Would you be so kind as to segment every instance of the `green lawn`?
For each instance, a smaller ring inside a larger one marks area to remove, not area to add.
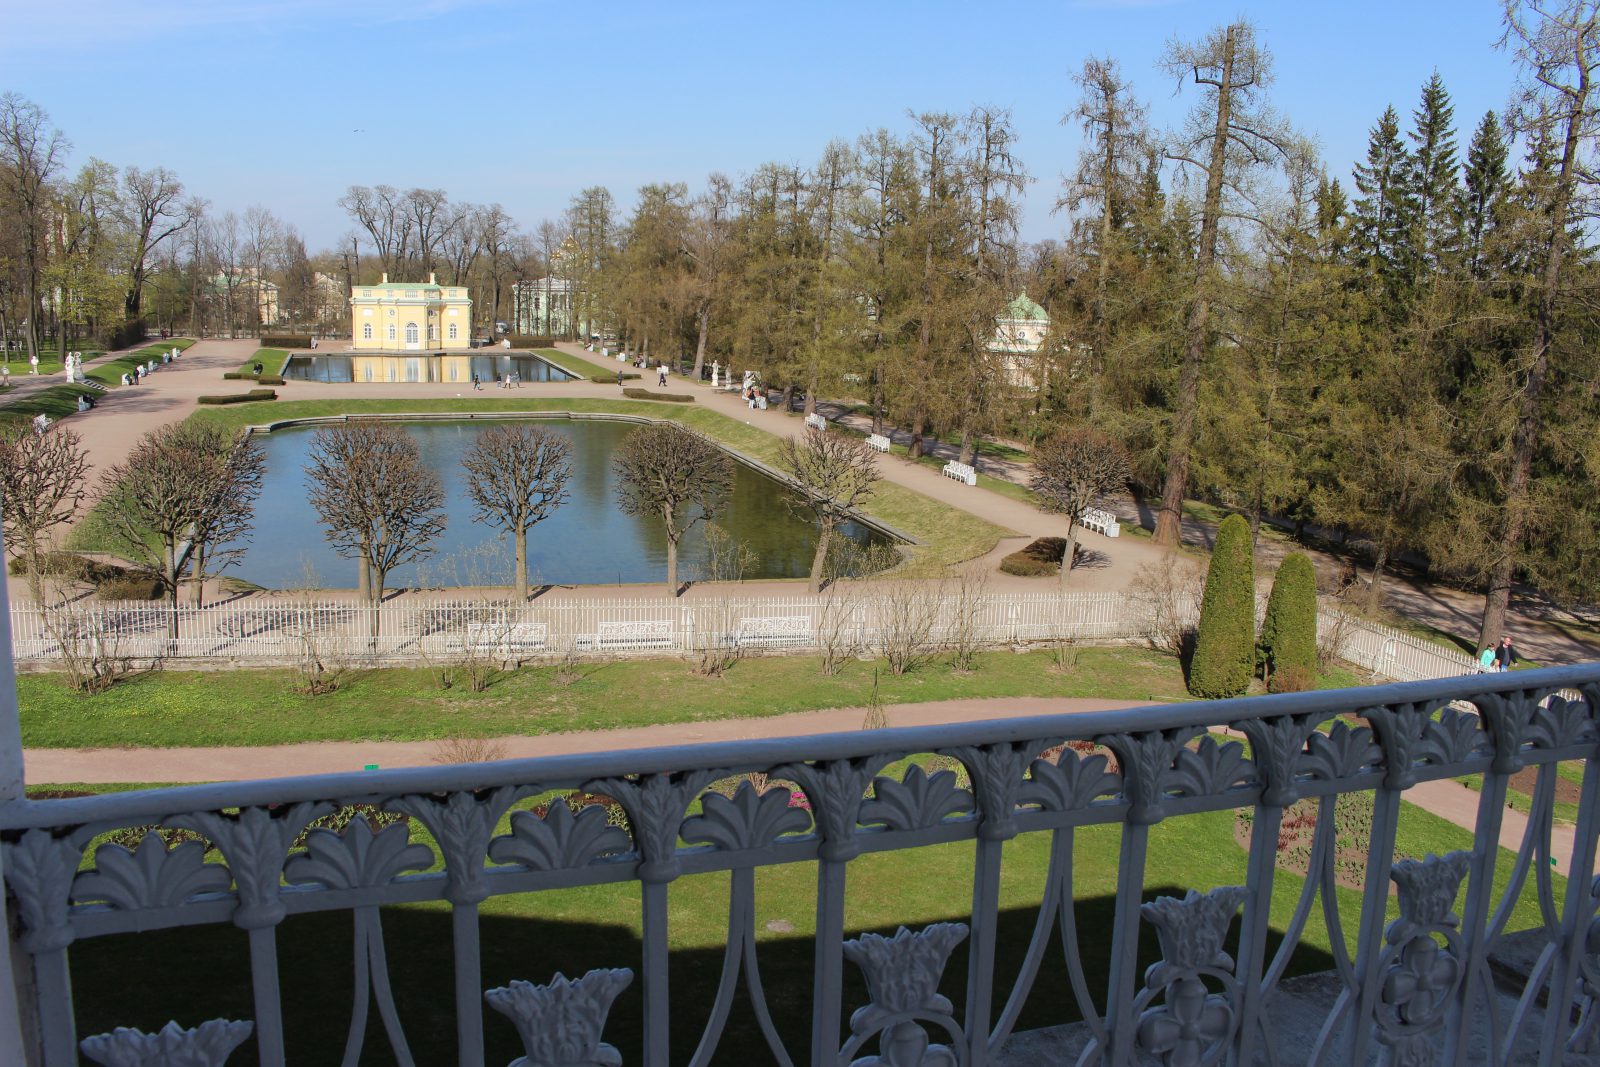
[[[0,423],[27,423],[41,412],[55,420],[77,413],[77,400],[80,395],[88,395],[92,398],[96,395],[95,391],[81,386],[63,384],[50,387],[9,403],[0,404]]]
[[[614,375],[619,368],[627,368],[627,364],[614,360],[606,360],[599,357],[582,356],[574,355],[554,348],[535,349],[536,354],[561,368],[586,380],[592,379],[598,375]]]
[[[270,376],[280,376],[292,354],[289,350],[277,348],[260,348],[239,367],[237,373],[244,377],[255,378],[254,367],[257,362],[263,363],[263,374]]]
[[[184,352],[196,342],[186,338],[175,338],[147,345],[117,358],[91,367],[85,375],[109,388],[121,386],[121,376],[126,373],[131,374],[136,366],[153,359],[159,364],[161,353],[175,347]]]
[[[187,1025],[209,1017],[251,1018],[248,952],[243,932],[225,924],[77,940],[70,955],[78,1023],[82,1034],[135,1025],[152,1031],[174,1016]],[[594,967],[640,967],[639,887],[627,883],[490,898],[479,907],[484,988],[519,979],[546,982],[558,969],[571,977]],[[338,1063],[351,997],[351,923],[348,911],[291,916],[277,934],[291,1062],[312,1064]],[[969,919],[974,851],[969,842],[858,856],[850,863],[845,935]],[[808,1037],[817,867],[804,862],[757,870],[755,926],[766,996],[791,1056],[803,1062]],[[454,1060],[450,911],[443,903],[385,907],[383,923],[396,999],[417,1063],[446,1063]],[[682,877],[669,887],[669,921],[673,998],[672,1041],[676,1055],[684,1058],[697,1042],[720,975],[727,917],[728,876],[708,874]],[[1151,828],[1145,898],[1246,882],[1246,853],[1235,841],[1232,811],[1174,818]],[[1113,824],[1076,831],[1074,897],[1081,949],[1093,996],[1104,995],[1121,829]],[[1003,845],[995,1011],[1003,1004],[1030,938],[1041,895],[1051,835],[1031,832]],[[1021,1030],[1076,1017],[1058,947],[1052,946],[1019,1024]],[[1471,834],[1406,804],[1396,852],[1413,857],[1472,847]],[[741,993],[714,1063],[770,1062]],[[605,1035],[631,1064],[640,1061],[641,987],[637,980],[617,1000]],[[1314,909],[1289,974],[1327,970],[1329,937],[1320,906]],[[487,1062],[504,1063],[522,1051],[507,1020],[486,1010]],[[1272,927],[1284,928],[1303,883],[1297,875],[1280,871],[1274,881]],[[941,989],[961,1010],[967,962],[965,943],[950,958]],[[1341,888],[1336,894],[1347,940],[1353,946],[1360,894]],[[847,963],[843,998],[846,1014],[867,1001],[859,971]],[[1509,926],[1520,930],[1538,923],[1532,892],[1524,892]],[[387,1044],[374,1020],[363,1061],[387,1062]],[[1144,927],[1138,972],[1158,955],[1152,929]],[[1512,857],[1502,849],[1498,882],[1503,887]],[[424,828],[413,822],[412,840],[432,843]],[[249,1044],[233,1059],[255,1063]]]
[[[272,421],[360,413],[512,411],[546,412],[563,411],[625,414],[657,419],[671,419],[708,435],[737,451],[766,464],[777,466],[779,437],[702,407],[605,398],[473,398],[414,399],[337,399],[241,404],[197,412],[192,416],[235,428]],[[965,511],[956,511],[935,500],[895,484],[881,481],[864,511],[870,516],[920,542],[912,552],[909,573],[928,573],[987,553],[1007,530]],[[94,550],[91,523],[75,533],[70,544],[78,551]]]
[[[361,672],[335,693],[310,698],[295,692],[295,674],[284,669],[211,672],[162,671],[145,674],[90,698],[71,692],[60,674],[26,673],[18,678],[24,744],[38,747],[263,745],[325,740],[422,740],[461,736],[529,735],[677,722],[763,717],[797,711],[867,705],[876,667],[881,700],[889,704],[978,697],[1049,696],[1169,701],[1186,699],[1180,668],[1175,659],[1152,651],[1129,648],[1083,648],[1068,672],[1053,671],[1049,653],[985,653],[973,673],[956,674],[940,661],[897,678],[877,664],[850,660],[837,676],[825,677],[812,657],[770,657],[743,661],[721,678],[699,677],[680,660],[634,660],[582,665],[582,679],[557,685],[554,667],[528,668],[506,675],[481,694],[461,685],[441,691],[425,669],[386,669]]]

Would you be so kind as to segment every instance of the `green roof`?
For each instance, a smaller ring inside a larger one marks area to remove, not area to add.
[[[1004,318],[1015,320],[1038,321],[1049,322],[1049,316],[1041,306],[1030,299],[1025,291],[1007,305]]]

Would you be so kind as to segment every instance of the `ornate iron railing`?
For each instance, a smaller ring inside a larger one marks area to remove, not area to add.
[[[640,998],[642,1062],[708,1064],[727,1030],[739,987],[775,1063],[979,1064],[1002,1062],[1028,992],[1046,969],[1066,974],[1071,1001],[1054,1006],[1061,1021],[1076,1019],[1083,1063],[1133,1064],[1560,1063],[1596,1050],[1600,887],[1594,878],[1600,775],[1596,761],[1600,664],[1353,689],[1096,713],[481,764],[210,785],[0,805],[0,854],[40,1059],[48,1067],[77,1063],[78,1051],[103,1064],[218,1064],[247,1040],[262,1064],[281,1065],[294,1019],[281,1010],[278,927],[291,915],[342,910],[353,914],[357,967],[345,1064],[358,1061],[374,1005],[397,1062],[408,1063],[416,1022],[397,1009],[389,972],[410,960],[386,955],[380,915],[387,905],[443,900],[451,913],[455,1055],[462,1065],[483,1064],[487,1005],[517,1028],[530,1065],[617,1064],[601,1034],[616,997]],[[229,922],[246,932],[254,1017],[150,1034],[124,1030],[80,1039],[67,958],[76,943],[110,934]],[[484,990],[479,906],[494,898],[608,883],[637,883],[643,944],[636,968],[597,969],[575,979],[538,972],[538,946],[528,946],[528,980]],[[863,853],[924,849],[926,879],[949,879],[936,844],[972,843],[971,909],[953,920],[887,936],[845,937],[849,871]],[[756,935],[756,869],[803,862],[816,864],[816,925],[810,1003],[767,1003]],[[1146,901],[1146,887],[1167,882],[1147,861],[1156,824],[1242,808],[1253,820],[1245,884]],[[672,996],[668,888],[681,875],[729,872],[728,936],[720,986],[709,1004]],[[1402,800],[1417,783],[1479,773],[1475,851],[1395,861]],[[1041,882],[1043,900],[1025,952],[997,954],[1005,842],[1029,834],[1048,839],[1048,870],[1020,872]],[[1101,823],[1120,827],[1115,897],[1108,924],[1084,929],[1075,892],[1074,832]],[[1333,966],[1320,1021],[1307,1029],[1278,1010],[1287,966],[1315,912],[1327,926]],[[1358,913],[1351,922],[1336,901],[1334,803],[1341,794],[1362,794],[1372,819]],[[1306,876],[1286,914],[1271,910],[1284,808],[1306,798],[1320,809]],[[1522,990],[1504,998],[1490,963],[1507,942],[1513,904],[1526,893],[1537,898],[1534,961]],[[1559,763],[1583,760],[1569,865],[1552,873],[1550,840]],[[1511,775],[1534,767],[1527,832],[1504,865],[1498,845]],[[354,802],[410,817],[379,828],[367,818],[305,832],[314,819]],[[613,797],[626,814],[625,829],[602,808],[528,802],[575,789]],[[700,1046],[668,1048],[672,1019],[705,1019]],[[809,1018],[809,1041],[785,1043],[772,1016]],[[1139,939],[1146,925],[1159,937],[1159,959],[1141,973]],[[964,775],[901,760],[926,752],[959,762]],[[206,839],[220,857],[208,863],[202,842],[168,843],[160,834],[180,829]],[[1110,946],[1103,977],[1084,967],[1089,942]],[[865,976],[866,1002],[844,1003],[850,968]],[[943,974],[956,946],[964,946],[965,976]]]

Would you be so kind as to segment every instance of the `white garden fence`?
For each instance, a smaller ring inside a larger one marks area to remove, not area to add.
[[[1153,628],[1154,604],[1127,593],[1023,594],[961,591],[959,587],[907,582],[865,591],[846,586],[834,593],[813,596],[537,601],[435,601],[406,597],[375,610],[361,603],[254,597],[197,608],[146,602],[85,603],[44,611],[25,601],[11,606],[15,658],[27,662],[54,662],[68,651],[139,661],[162,659],[250,664],[293,663],[309,657],[356,657],[371,663],[418,663],[470,654],[523,660],[572,654],[613,657],[688,653],[718,647],[751,650],[874,652],[894,641],[914,640],[926,646],[1010,646],[1062,640],[1103,643],[1146,640]],[[1345,616],[1324,604],[1321,620],[1323,634],[1337,636],[1340,657],[1383,678],[1410,680],[1471,673],[1471,658],[1397,631]]]

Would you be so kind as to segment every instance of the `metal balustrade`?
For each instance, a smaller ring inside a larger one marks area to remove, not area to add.
[[[35,1010],[44,1067],[76,1063],[79,1048],[98,1063],[218,1064],[247,1040],[267,1067],[285,1063],[285,1035],[301,1021],[281,1010],[278,929],[288,916],[333,910],[352,914],[358,962],[348,1010],[353,1021],[343,1063],[358,1061],[374,1008],[395,1062],[412,1063],[406,1040],[417,1023],[396,1011],[390,971],[416,965],[405,953],[386,954],[380,915],[388,904],[444,900],[451,912],[456,1059],[469,1067],[484,1063],[485,1027],[515,1026],[531,1065],[617,1064],[603,1029],[617,997],[641,999],[643,1064],[708,1063],[729,1023],[737,989],[779,1064],[983,1065],[1003,1062],[1023,1002],[1044,971],[1067,974],[1072,1002],[1052,1005],[1062,1022],[1077,1019],[1081,1064],[1592,1063],[1600,1027],[1600,883],[1593,878],[1600,806],[1597,720],[1600,664],[1340,690],[1102,712],[613,753],[187,787],[57,800],[0,802],[0,852],[27,1004]],[[77,942],[118,933],[228,922],[247,933],[253,1017],[84,1037],[76,1031],[67,956]],[[643,944],[636,965],[569,977],[540,972],[534,947],[523,979],[489,991],[482,980],[480,905],[496,897],[618,882],[638,884]],[[936,845],[973,849],[970,911],[896,936],[845,936],[850,870],[862,854],[912,849],[930,879],[949,879]],[[816,864],[816,929],[810,1003],[768,1004],[755,932],[756,870],[794,862]],[[1146,888],[1169,882],[1148,860],[1156,824],[1239,808],[1254,820],[1245,883],[1146,901]],[[722,982],[710,1004],[675,998],[669,979],[668,887],[682,875],[727,871],[730,885]],[[1482,773],[1474,852],[1395,861],[1402,799],[1419,782]],[[1005,842],[1032,834],[1049,840],[1049,868],[1019,873],[1042,881],[1044,898],[1019,968],[997,965]],[[1317,1026],[1287,1026],[1285,969],[1314,913],[1328,925],[1335,968]],[[1097,824],[1119,827],[1117,881],[1110,923],[1083,929],[1075,889],[1074,834]],[[1348,792],[1370,796],[1372,823],[1359,911],[1348,924],[1336,901],[1334,801]],[[1309,797],[1320,807],[1307,875],[1286,921],[1272,922],[1278,836],[1286,806]],[[1537,898],[1534,962],[1524,988],[1508,1004],[1497,995],[1492,961],[1508,944],[1511,907],[1527,890]],[[1575,837],[1562,893],[1550,864],[1557,764],[1584,759]],[[1536,767],[1529,825],[1500,888],[1494,882],[1509,776]],[[608,795],[627,813],[624,830],[597,807],[529,807],[530,799],[575,790]],[[377,830],[366,818],[301,834],[318,817],[355,802],[411,817]],[[115,844],[104,835],[123,828],[156,826],[196,833],[217,847],[221,862],[208,862],[198,841],[167,846],[153,831]],[[801,1011],[810,1019],[809,1040],[785,1045],[772,1015]],[[706,1020],[698,1048],[668,1047],[672,1018]],[[963,776],[911,763],[894,776],[883,770],[920,752],[959,762]],[[1090,974],[1081,949],[1091,940],[1109,944],[1109,973]],[[1147,925],[1159,938],[1159,961],[1140,971],[1139,939]],[[847,967],[866,978],[866,1002],[845,1003]],[[956,947],[965,946],[965,975],[943,974]],[[1387,922],[1391,882],[1398,890],[1397,917]]]

